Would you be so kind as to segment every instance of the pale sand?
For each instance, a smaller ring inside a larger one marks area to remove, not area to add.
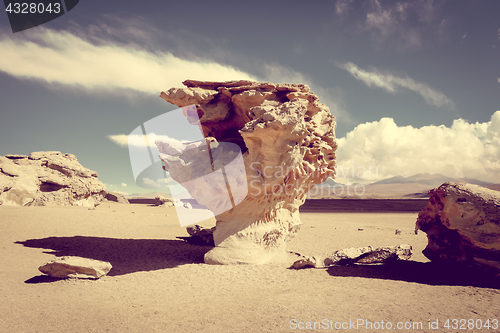
[[[356,246],[386,246],[407,243],[414,247],[414,261],[395,266],[341,267],[326,269],[289,270],[282,266],[210,266],[202,263],[203,255],[209,248],[191,245],[175,237],[188,235],[177,223],[174,208],[161,208],[144,205],[128,205],[105,202],[95,210],[78,207],[0,207],[0,248],[1,254],[0,315],[0,332],[280,332],[313,331],[292,329],[289,321],[306,322],[328,320],[344,322],[367,319],[375,323],[422,322],[424,329],[406,330],[410,332],[429,332],[428,319],[439,320],[440,327],[448,318],[469,319],[500,319],[500,294],[498,280],[461,278],[432,266],[421,253],[426,244],[425,233],[413,234],[417,213],[301,213],[303,227],[287,248],[307,255]],[[79,256],[108,261],[115,267],[101,280],[53,280],[42,277],[37,267],[53,259],[55,254]],[[386,331],[372,329],[367,330],[361,325],[358,330],[340,329],[341,332]],[[402,229],[402,235],[394,235],[395,228]],[[450,286],[445,283],[454,277]],[[449,331],[441,327],[437,332]]]

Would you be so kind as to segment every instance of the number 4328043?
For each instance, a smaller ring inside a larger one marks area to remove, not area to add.
[[[490,329],[497,330],[499,327],[499,323],[498,319],[488,319],[484,322],[480,319],[475,319],[477,320],[471,319],[468,320],[464,319],[451,319],[453,320],[448,319],[443,326],[444,328],[456,330],[480,330],[485,329],[489,330]]]
[[[61,12],[61,4],[56,2],[57,3],[49,3],[47,6],[43,3],[37,3],[31,2],[33,3],[9,3],[6,8],[6,12],[10,13],[19,14],[36,14],[49,13],[53,13],[57,14]]]

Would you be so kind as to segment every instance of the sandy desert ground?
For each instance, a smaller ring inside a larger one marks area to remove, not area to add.
[[[406,243],[412,245],[415,253],[412,261],[382,266],[356,266],[319,269],[291,270],[282,265],[242,266],[212,266],[203,264],[203,254],[211,248],[189,244],[175,237],[187,236],[185,229],[180,227],[176,219],[175,209],[105,202],[94,210],[81,207],[0,207],[0,277],[0,332],[295,332],[299,331],[382,332],[499,332],[500,329],[460,329],[462,322],[458,322],[457,329],[443,327],[447,319],[490,321],[490,326],[500,318],[500,284],[497,279],[476,276],[469,272],[458,272],[429,263],[421,253],[426,244],[425,233],[414,234],[414,224],[418,213],[395,213],[387,212],[365,213],[344,212],[326,213],[302,213],[303,228],[289,244],[288,249],[308,255],[356,246],[385,246]],[[61,255],[72,255],[112,262],[113,268],[108,275],[98,280],[73,279],[57,280],[41,275],[37,267]],[[438,319],[438,329],[429,328],[429,320],[435,325]],[[394,235],[396,227],[402,230],[401,235]]]

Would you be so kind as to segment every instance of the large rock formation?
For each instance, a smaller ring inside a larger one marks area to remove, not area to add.
[[[19,155],[12,155],[0,156],[0,205],[35,206],[60,205],[68,205],[94,207],[100,203],[106,194],[104,184],[97,179],[97,173],[82,166],[73,154],[63,154],[59,152],[33,152],[29,156]]]
[[[165,163],[165,168],[173,179],[182,184],[197,201],[213,211],[217,221],[214,239],[216,247],[205,255],[205,262],[213,264],[252,263],[262,263],[277,260],[277,256],[285,253],[285,242],[293,236],[300,227],[299,208],[304,202],[310,188],[334,175],[336,143],[334,131],[335,121],[329,110],[306,85],[262,83],[249,81],[205,82],[188,80],[183,83],[188,88],[173,88],[159,95],[167,102],[183,107],[188,122],[200,127],[207,142],[186,144],[184,148],[177,148],[167,142],[157,142],[161,158]],[[205,185],[189,186],[189,180],[222,167],[225,169],[226,183],[221,183],[207,178]],[[230,186],[231,202],[217,200],[217,193],[225,192],[227,182]],[[207,150],[213,163],[201,166],[202,155],[207,156]],[[242,156],[241,164],[230,162],[237,161]]]
[[[430,198],[428,204],[419,214],[415,227],[427,233],[428,244],[422,254],[433,261],[457,263],[484,267],[500,274],[500,193],[477,185],[456,183],[445,183],[429,192]]]

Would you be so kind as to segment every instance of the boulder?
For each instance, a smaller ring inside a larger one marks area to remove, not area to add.
[[[129,200],[125,198],[125,196],[119,193],[115,192],[107,192],[105,196],[105,198],[106,200],[115,202],[120,203],[128,204],[130,203]]]
[[[429,259],[437,262],[469,265],[483,268],[490,270],[496,274],[500,273],[500,193],[481,186],[461,183],[445,183],[429,192],[430,199],[425,207],[420,211],[416,224],[416,230],[421,230],[427,234],[428,244],[422,253]]]
[[[191,237],[190,236],[191,239],[187,241],[196,244],[212,246],[214,246],[214,241],[213,234],[216,228],[217,227],[206,227],[199,225],[193,225],[195,226],[190,226],[186,228],[186,230]]]
[[[383,247],[377,248],[370,253],[366,254],[361,257],[356,259],[353,263],[358,264],[377,264],[403,260],[409,260],[412,255],[412,247],[407,244],[401,244],[401,245],[389,247]]]
[[[154,204],[155,206],[166,207],[170,207],[174,205],[174,201],[172,198],[161,195],[157,195],[154,199],[155,200]]]
[[[336,143],[335,134],[335,121],[329,110],[307,86],[302,84],[278,84],[248,81],[210,82],[188,80],[184,82],[185,88],[174,88],[161,93],[160,97],[170,103],[182,107],[188,122],[201,128],[206,140],[177,147],[164,141],[156,141],[166,170],[174,180],[184,186],[192,197],[212,211],[216,217],[216,229],[214,233],[215,248],[205,254],[205,262],[210,264],[261,263],[273,261],[286,254],[285,244],[300,228],[299,208],[306,200],[309,189],[334,175]],[[231,189],[231,202],[221,202],[219,193],[226,191],[226,183],[220,184],[209,177],[212,170],[218,170],[225,167],[225,176]],[[193,175],[208,175],[204,183],[192,182]],[[206,165],[200,163],[209,154],[214,163]],[[237,158],[242,154],[242,167],[230,162]],[[249,189],[245,193],[242,188]]]
[[[401,260],[407,260],[411,258],[412,254],[412,247],[407,244],[400,244],[402,245],[387,247],[382,247],[374,249],[370,246],[365,247],[341,249],[333,253],[303,258],[294,262],[291,268],[297,269],[306,268],[324,268],[337,265],[349,265],[356,264],[360,265],[381,264]]]
[[[72,256],[65,256],[49,262],[44,265],[39,267],[39,271],[52,277],[59,278],[68,278],[72,277],[77,278],[99,278],[107,274],[111,270],[112,266],[109,262],[107,262]]]
[[[68,205],[94,207],[102,201],[106,193],[104,184],[98,180],[97,173],[86,168],[79,164],[75,156],[71,154],[63,154],[59,152],[33,152],[29,156],[19,155],[12,155],[0,156],[0,204],[8,205],[27,206]]]

